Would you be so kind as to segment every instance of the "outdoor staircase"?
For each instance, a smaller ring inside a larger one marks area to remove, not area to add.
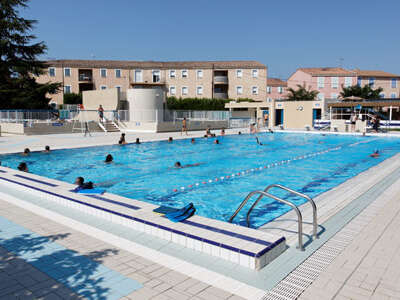
[[[99,125],[103,130],[105,132],[120,132],[120,129],[116,123],[110,120],[107,120],[103,123],[99,123]]]

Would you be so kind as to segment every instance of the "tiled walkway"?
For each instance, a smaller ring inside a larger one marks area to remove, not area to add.
[[[0,214],[2,222],[1,229],[11,226],[5,226],[9,220],[14,230],[7,231],[0,230],[1,245],[0,250],[1,259],[0,268],[0,299],[107,299],[116,298],[137,300],[144,299],[191,299],[204,300],[221,299],[240,300],[241,298],[167,268],[129,252],[120,249],[67,227],[0,200]],[[41,262],[36,265],[22,254],[35,253],[35,249],[41,250],[41,255],[36,258]],[[52,269],[56,270],[65,269],[67,265],[69,272],[64,276],[57,276],[55,272],[47,272]],[[117,297],[118,293],[123,294],[130,289],[134,291],[123,297]],[[59,266],[53,268],[49,267],[57,261]],[[60,261],[48,257],[54,255]],[[71,276],[71,281],[66,281],[67,276]],[[117,287],[116,282],[124,283]],[[135,291],[140,285],[144,286]],[[26,232],[21,231],[22,226]]]
[[[345,249],[325,270],[301,296],[300,299],[308,300],[321,299],[374,299],[378,300],[400,299],[400,236],[399,232],[400,224],[400,196],[398,192],[399,180],[396,183],[347,226],[345,230],[359,233]]]

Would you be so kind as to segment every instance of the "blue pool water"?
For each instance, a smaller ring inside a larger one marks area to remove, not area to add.
[[[273,183],[279,183],[313,197],[334,187],[348,179],[392,156],[400,150],[400,139],[338,135],[328,135],[277,133],[262,133],[257,136],[264,145],[257,145],[254,135],[241,135],[218,137],[220,145],[213,144],[214,138],[206,139],[202,138],[196,139],[196,144],[191,144],[190,139],[175,141],[173,143],[161,142],[144,143],[140,145],[106,146],[75,149],[57,150],[48,154],[36,152],[27,157],[16,154],[0,156],[3,166],[14,168],[22,161],[28,162],[29,172],[73,183],[76,176],[81,176],[105,188],[108,192],[160,205],[179,207],[193,201],[199,215],[226,221],[250,191],[262,189]],[[258,227],[287,212],[291,208],[265,198],[253,212],[251,218],[251,227]],[[200,166],[181,169],[171,168],[177,160],[184,164],[200,163]],[[281,197],[289,198],[299,204],[305,200],[277,191],[271,191]],[[249,207],[245,207],[234,221],[245,226],[245,213]],[[115,163],[106,165],[103,160],[109,152],[113,155]],[[368,157],[375,149],[379,149],[381,154],[379,158]]]

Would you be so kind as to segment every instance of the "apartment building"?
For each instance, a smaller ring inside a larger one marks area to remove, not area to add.
[[[381,94],[381,98],[398,98],[400,89],[399,84],[400,76],[382,71],[364,70],[347,70],[343,68],[333,67],[327,67],[325,68],[299,68],[291,75],[287,81],[288,87],[296,89],[298,84],[303,85],[312,90],[316,90],[319,92],[318,99],[337,99],[342,91],[343,87],[347,87],[358,84],[358,85],[363,86],[367,84],[374,88],[383,87],[383,91]]]
[[[384,90],[381,93],[381,98],[392,99],[400,97],[400,76],[390,73],[382,71],[370,70],[360,70],[356,69],[358,70],[354,70],[357,76],[357,85],[363,86],[367,84],[374,88],[374,89],[380,87]]]
[[[250,98],[256,101],[266,101],[266,95],[265,84],[267,76],[267,67],[256,61],[199,61],[177,62],[133,61],[89,60],[47,60],[48,69],[46,73],[37,78],[37,82],[61,82],[64,90],[52,97],[52,101],[62,105],[64,93],[78,93],[88,90],[99,90],[111,88],[118,88],[123,94],[127,89],[142,84],[157,84],[164,85],[168,96],[187,98],[218,98],[229,99]]]
[[[330,99],[337,99],[342,91],[342,86],[347,87],[357,84],[357,77],[356,72],[336,67],[327,67],[325,68],[299,68],[288,78],[287,83],[288,87],[295,89],[297,89],[299,85],[304,85],[308,89],[319,91],[318,98],[319,100]]]
[[[267,87],[266,91],[267,95],[267,101],[270,102],[274,99],[274,100],[278,100],[286,98],[287,92],[287,82],[283,80],[276,78],[267,78]]]

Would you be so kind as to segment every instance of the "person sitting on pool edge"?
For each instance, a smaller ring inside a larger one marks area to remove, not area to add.
[[[141,144],[140,140],[138,139],[140,138],[136,138],[135,144]]]
[[[45,150],[42,152],[46,153],[50,153],[50,148],[47,144],[47,146],[45,146]]]
[[[225,130],[223,128],[221,131],[221,134],[219,135],[224,136],[225,134]]]
[[[191,164],[183,165],[178,161],[174,164],[175,169],[176,168],[184,168],[198,166],[201,164],[199,163]]]
[[[29,172],[27,165],[25,162],[21,162],[18,166],[18,170],[24,172]]]
[[[106,156],[105,163],[112,163],[113,161],[113,156],[110,154],[109,154]]]
[[[375,150],[370,156],[370,157],[377,158],[380,156],[379,151],[380,150]]]
[[[77,177],[75,181],[75,185],[76,184],[79,186],[73,190],[76,191],[77,191],[85,189],[93,189],[94,187],[94,186],[93,182],[84,182],[84,178],[82,177]]]
[[[122,145],[126,144],[125,135],[125,133],[122,133],[120,139],[118,143],[121,145]]]
[[[28,156],[30,153],[30,149],[29,148],[25,148],[23,154],[22,152],[22,156]]]

